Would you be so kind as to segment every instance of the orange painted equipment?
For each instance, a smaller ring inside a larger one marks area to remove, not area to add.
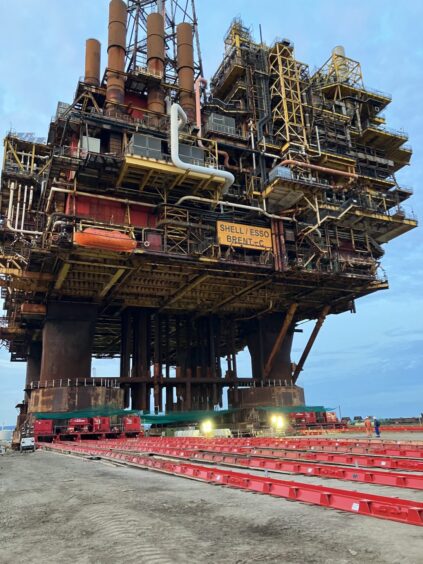
[[[74,233],[74,243],[80,246],[91,247],[108,250],[119,252],[132,252],[136,247],[138,243],[128,235],[118,231],[110,231],[94,228],[88,228],[83,231]]]

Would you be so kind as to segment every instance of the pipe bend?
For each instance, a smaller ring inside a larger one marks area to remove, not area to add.
[[[190,164],[182,161],[179,155],[179,130],[187,124],[187,115],[179,104],[174,103],[171,107],[171,159],[173,164],[177,167],[182,169],[209,175],[224,179],[223,194],[227,193],[230,187],[234,182],[235,178],[233,174],[228,171],[214,168]]]

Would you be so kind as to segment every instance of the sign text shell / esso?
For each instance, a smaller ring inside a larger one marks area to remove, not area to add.
[[[272,238],[271,229],[265,227],[231,223],[230,222],[218,221],[217,224],[217,229],[218,243],[222,245],[229,246],[262,250],[272,250]]]

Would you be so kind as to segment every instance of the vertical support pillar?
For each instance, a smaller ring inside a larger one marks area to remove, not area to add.
[[[214,318],[211,316],[209,316],[208,323],[208,331],[209,351],[209,355],[210,373],[212,378],[216,378],[217,376],[216,347],[215,342],[215,327]],[[213,383],[209,388],[209,394],[211,397],[211,403],[213,407],[219,402],[217,385],[214,381]]]
[[[30,344],[28,352],[26,372],[25,391],[25,400],[28,401],[31,395],[31,386],[37,385],[40,379],[41,364],[42,352],[42,341],[34,341]]]
[[[192,409],[192,399],[191,386],[191,382],[189,379],[186,383],[185,391],[185,395],[184,410],[188,411]]]
[[[159,314],[156,314],[154,321],[155,325],[154,344],[154,373],[153,377],[154,393],[154,408],[162,412],[162,389],[161,385],[162,371],[161,336],[161,318]]]
[[[186,325],[185,327],[186,331],[185,335],[186,339],[186,349],[185,353],[186,355],[185,373],[184,375],[187,380],[185,391],[185,396],[184,401],[183,410],[189,410],[193,408],[193,400],[195,406],[195,393],[193,398],[191,381],[195,373],[195,361],[194,356],[192,353],[193,349],[192,342],[192,331],[191,320],[188,316],[186,319]]]
[[[173,411],[173,386],[169,385],[170,377],[170,319],[168,314],[165,319],[165,348],[164,352],[165,372],[165,376],[167,381],[166,386],[165,405],[164,407],[166,412]]]
[[[98,306],[90,303],[50,302],[47,308],[47,314],[43,332],[43,339],[40,378],[40,382],[45,382],[51,380],[74,380],[78,378],[91,378],[91,357]]]
[[[147,392],[148,380],[150,376],[150,333],[149,329],[150,317],[148,310],[144,309],[135,309],[133,315],[133,358],[132,377],[137,378],[137,382],[131,385],[132,408],[145,411],[148,411],[149,407],[147,396]]]
[[[130,360],[131,342],[130,335],[131,317],[131,313],[129,309],[125,309],[121,315],[121,329],[120,352],[120,378],[130,378]],[[124,388],[125,393],[124,396],[124,407],[129,407],[129,401],[130,397],[129,390],[129,384],[126,384]]]
[[[256,320],[246,325],[244,329],[247,335],[247,343],[251,357],[253,378],[258,382],[263,381],[266,373],[266,379],[271,379],[292,382],[291,358],[290,356],[293,338],[292,322],[293,318],[292,308],[289,318],[287,314],[270,314],[260,320],[260,325]],[[270,359],[272,354],[271,363],[267,362],[267,371],[263,374],[263,359]]]
[[[235,381],[237,378],[237,371],[236,350],[236,324],[234,320],[232,320],[231,323],[231,345],[232,363],[232,367],[233,377]]]

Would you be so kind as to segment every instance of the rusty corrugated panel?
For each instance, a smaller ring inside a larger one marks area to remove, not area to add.
[[[40,315],[45,316],[46,314],[46,305],[44,304],[28,303],[23,303],[21,306],[21,313],[26,316],[35,315],[39,316]]]
[[[28,406],[28,413],[43,412],[63,412],[74,411],[86,408],[108,406],[106,407],[119,408],[123,408],[123,390],[119,388],[93,387],[86,386],[68,386],[70,387],[52,388],[43,388],[32,391]]]

